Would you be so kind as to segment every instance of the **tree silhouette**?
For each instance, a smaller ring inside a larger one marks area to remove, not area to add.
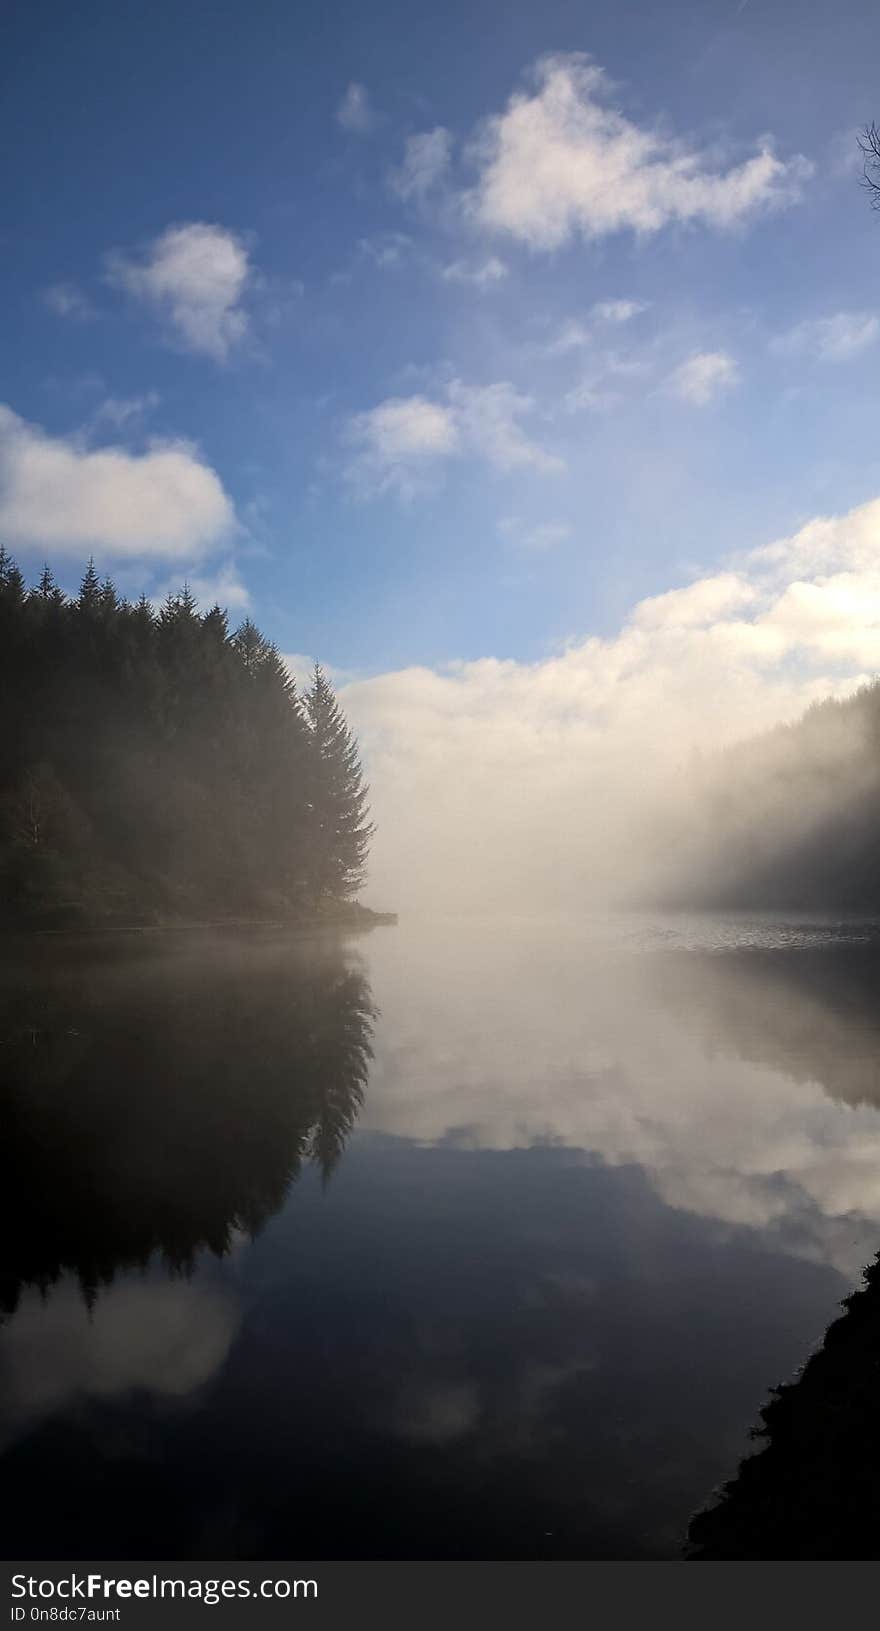
[[[863,156],[863,182],[869,194],[871,206],[876,209],[880,209],[880,131],[873,120],[864,130],[858,142]]]
[[[831,698],[812,704],[798,720],[736,743],[702,761],[689,778],[687,814],[673,817],[661,840],[671,882],[666,887],[665,901],[701,907],[880,913],[880,847],[876,841],[880,814],[880,682],[873,681],[845,698]]]
[[[880,1552],[880,1254],[864,1272],[865,1285],[844,1300],[845,1314],[830,1326],[820,1349],[812,1355],[795,1381],[773,1389],[752,1436],[765,1442],[761,1451],[743,1461],[735,1478],[723,1486],[718,1502],[693,1517],[689,1530],[689,1557],[694,1560],[783,1560],[876,1559]]]
[[[0,550],[0,705],[6,728],[0,766],[0,922],[54,925],[240,914],[285,917],[350,899],[361,877],[370,835],[355,744],[331,690],[320,675],[304,709],[280,655],[249,619],[230,635],[226,613],[216,605],[203,616],[188,585],[155,612],[145,598],[130,606],[89,562],[76,600],[66,601],[47,566],[31,593],[7,551]],[[39,804],[67,812],[65,821],[33,820],[26,839],[24,813]]]
[[[316,901],[350,899],[362,882],[367,851],[374,829],[368,818],[368,789],[364,783],[357,745],[347,725],[332,688],[319,664],[315,667],[312,683],[305,695],[305,711],[310,733],[309,772],[309,873]]]

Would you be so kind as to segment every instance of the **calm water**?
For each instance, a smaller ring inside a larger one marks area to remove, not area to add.
[[[0,1441],[6,1490],[5,1551],[20,1557],[677,1557],[690,1516],[735,1469],[769,1387],[801,1366],[880,1245],[880,938],[870,925],[626,919],[577,925],[520,923],[405,926],[346,941],[194,933],[6,945],[0,1001],[2,1284]]]

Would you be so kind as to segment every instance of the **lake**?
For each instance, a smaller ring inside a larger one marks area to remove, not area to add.
[[[266,931],[36,937],[4,942],[0,1023],[2,1210],[0,1413],[7,1555],[25,1558],[680,1558],[690,1518],[736,1470],[770,1387],[797,1374],[880,1246],[880,932],[875,924],[625,917],[406,924],[350,939]]]

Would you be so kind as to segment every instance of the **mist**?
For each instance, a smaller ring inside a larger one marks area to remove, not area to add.
[[[880,1202],[875,1161],[880,1080],[876,1058],[876,948],[870,942],[818,933],[787,945],[785,934],[744,924],[719,948],[716,925],[691,918],[672,930],[647,915],[585,919],[581,925],[529,921],[528,932],[498,932],[498,920],[474,921],[465,935],[455,921],[376,938],[370,952],[373,993],[382,1016],[363,1129],[463,1150],[524,1151],[551,1144],[577,1162],[599,1161],[622,1173],[637,1166],[666,1206],[719,1224],[768,1231],[786,1253],[855,1273],[878,1237]]]
[[[865,727],[843,709],[823,711],[803,736],[772,731],[827,698],[846,699],[870,680],[880,657],[880,500],[838,517],[813,519],[796,533],[730,561],[729,568],[638,603],[615,637],[586,639],[531,665],[494,656],[435,668],[415,667],[349,682],[340,697],[363,746],[376,828],[367,899],[406,910],[542,912],[711,896],[730,821],[735,824],[740,851],[760,832],[769,863],[821,825],[829,799],[838,807],[863,789],[860,749]],[[746,764],[720,751],[761,734],[764,741],[749,757],[748,795],[730,812],[727,798]],[[801,754],[817,766],[810,796],[787,797]],[[729,852],[719,898],[734,899],[736,867]],[[823,781],[834,770],[834,791]]]

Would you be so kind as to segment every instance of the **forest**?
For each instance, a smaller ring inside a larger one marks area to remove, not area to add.
[[[880,914],[880,681],[873,681],[845,698],[830,697],[811,706],[800,718],[695,762],[687,779],[687,813],[676,813],[658,835],[667,860],[663,904],[712,908],[843,912],[870,916]]]
[[[131,604],[89,563],[76,598],[61,593],[48,568],[30,589],[8,551],[0,548],[0,705],[8,725],[0,772],[0,923],[10,928],[155,924],[235,918],[298,920],[370,916],[355,904],[373,831],[357,744],[321,667],[301,697],[277,650],[248,619],[231,632],[226,614],[217,604],[203,615],[188,588],[169,596],[158,611],[145,597]]]

